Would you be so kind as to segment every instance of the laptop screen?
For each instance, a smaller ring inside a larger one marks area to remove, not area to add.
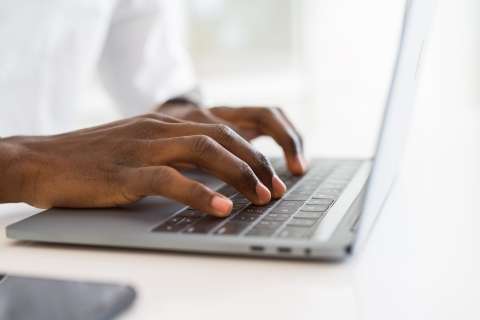
[[[409,123],[413,112],[418,73],[425,39],[431,22],[435,1],[431,0],[410,0],[406,4],[401,35],[399,41],[399,49],[388,94],[372,169],[363,210],[359,238],[360,244],[366,239],[385,201],[397,175],[404,145],[408,136]]]

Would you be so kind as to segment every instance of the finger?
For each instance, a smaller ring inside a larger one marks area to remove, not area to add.
[[[240,192],[244,194],[252,203],[260,205],[268,203],[271,199],[271,194],[267,187],[262,183],[248,164],[223,147],[213,139],[204,135],[197,136],[189,136],[155,140],[138,144],[138,154],[142,159],[143,165],[173,165],[176,163],[191,163],[206,170],[234,187]]]
[[[301,137],[295,129],[286,121],[284,116],[275,108],[240,108],[239,111],[243,113],[245,117],[248,117],[250,121],[257,124],[258,128],[268,135],[272,137],[283,149],[289,170],[294,174],[299,175],[304,174],[306,170],[306,164],[302,152],[302,141]],[[251,109],[249,113],[247,110]]]
[[[280,198],[286,191],[286,186],[276,174],[274,169],[269,160],[261,153],[254,149],[252,145],[233,130],[225,125],[196,124],[192,123],[170,125],[170,136],[176,136],[206,135],[212,138],[232,153],[247,163],[253,170],[263,183],[271,191],[273,198]],[[168,131],[165,136],[169,135]]]
[[[224,217],[230,214],[233,205],[231,200],[201,184],[186,177],[173,168],[165,166],[157,167],[129,168],[123,171],[125,191],[130,196],[134,198],[139,198],[147,196],[158,195],[172,199],[190,206],[193,208],[206,212],[219,217]]]
[[[285,113],[281,108],[277,108],[277,110],[281,116],[282,118],[290,127],[295,133],[297,136],[300,142],[300,144],[302,156],[304,155],[304,141],[302,136],[298,130]]]

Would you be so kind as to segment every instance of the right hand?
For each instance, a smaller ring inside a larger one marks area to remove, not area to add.
[[[176,169],[178,165],[189,164],[205,170],[233,186],[253,203],[258,205],[267,204],[272,198],[279,198],[285,193],[286,187],[276,174],[268,160],[245,140],[227,126],[187,122],[158,114],[149,114],[96,127],[59,135],[42,137],[13,137],[2,140],[2,144],[15,150],[16,161],[10,161],[9,172],[20,172],[22,182],[16,198],[39,208],[62,207],[80,208],[95,207],[112,207],[134,202],[146,196],[155,195],[167,197],[216,216],[227,216],[232,208],[232,203],[229,199],[205,186],[184,176]]]

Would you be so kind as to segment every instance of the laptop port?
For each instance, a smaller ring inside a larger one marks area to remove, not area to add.
[[[250,246],[250,250],[256,252],[262,252],[264,251],[264,247],[262,246]]]
[[[292,251],[292,249],[288,247],[278,247],[277,249],[278,253],[291,253]]]

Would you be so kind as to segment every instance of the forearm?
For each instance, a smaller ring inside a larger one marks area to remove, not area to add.
[[[22,154],[24,153],[23,147],[18,142],[18,138],[13,137],[9,138],[0,138],[0,203],[5,203],[20,202],[24,201],[22,195],[26,180],[24,163]]]

